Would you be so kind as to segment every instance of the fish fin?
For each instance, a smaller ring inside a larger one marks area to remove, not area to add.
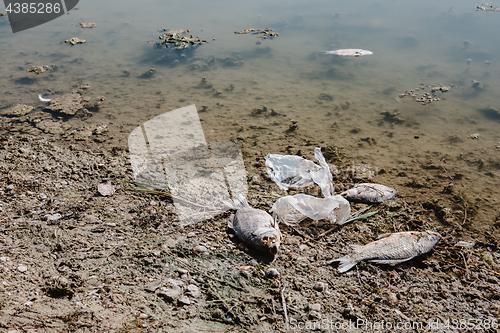
[[[385,259],[377,260],[378,259],[373,260],[369,260],[369,262],[371,262],[379,264],[385,264],[389,265],[394,266],[401,263],[413,259],[411,258],[405,258],[407,259],[393,260],[389,259]]]
[[[390,236],[392,233],[386,233],[379,235],[377,238],[377,240]]]
[[[340,258],[328,261],[327,264],[331,264],[334,262],[339,262],[338,271],[341,273],[343,273],[349,270],[357,264],[357,262],[354,262],[354,263],[345,256],[345,257]]]
[[[234,230],[233,222],[235,215],[233,214],[231,214],[228,222],[228,227],[229,229],[233,229]]]
[[[279,224],[278,219],[278,217],[276,213],[274,211],[273,214],[273,227],[276,228],[277,228]]]
[[[239,196],[233,197],[232,201],[231,199],[227,200],[222,200],[222,203],[229,207],[229,209],[237,210],[237,209],[245,207],[245,208],[249,208],[250,207],[245,197],[240,193],[237,195]]]

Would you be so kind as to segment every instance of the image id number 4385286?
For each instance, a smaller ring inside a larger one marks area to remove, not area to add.
[[[42,3],[33,2],[29,3],[9,3],[6,8],[6,12],[10,14],[11,13],[19,14],[21,13],[25,14],[29,13],[34,14],[38,13],[39,14],[45,14],[60,13],[62,9],[60,3]]]
[[[447,319],[442,322],[436,320],[430,323],[430,330],[440,330],[444,329],[449,330],[483,330],[498,329],[499,325],[496,319],[491,320],[489,319],[479,320],[481,319],[460,319],[455,318],[451,319]]]

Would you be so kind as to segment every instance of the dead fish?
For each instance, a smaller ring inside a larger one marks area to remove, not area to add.
[[[347,271],[361,261],[365,260],[376,263],[383,264],[388,264],[393,266],[412,259],[415,257],[428,252],[436,245],[441,238],[440,233],[429,231],[420,232],[414,231],[404,232],[380,235],[376,241],[367,244],[363,246],[359,245],[353,245],[353,252],[350,254],[341,258],[328,261],[327,264],[335,262],[339,262],[338,270],[342,273]]]
[[[282,237],[278,223],[270,214],[262,210],[253,208],[250,206],[244,196],[240,194],[237,199],[230,202],[224,202],[230,207],[236,210],[236,214],[231,215],[228,227],[234,230],[235,234],[242,242],[259,250],[266,251],[276,255],[282,240]]]
[[[338,49],[340,50],[327,51],[323,51],[323,54],[332,54],[340,56],[350,56],[357,57],[367,55],[371,55],[374,53],[372,52],[367,50],[359,49]]]
[[[368,203],[380,203],[392,199],[396,196],[398,192],[396,189],[383,185],[371,183],[361,183],[350,189],[341,193],[342,196],[349,201],[353,202]]]

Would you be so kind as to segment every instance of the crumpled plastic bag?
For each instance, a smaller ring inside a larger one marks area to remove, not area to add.
[[[313,154],[320,165],[318,166],[313,162],[299,156],[291,155],[268,154],[265,158],[266,160],[267,172],[270,177],[280,188],[285,189],[303,187],[311,185],[315,183],[320,186],[325,197],[332,195],[334,190],[332,183],[333,178],[328,165],[321,152],[321,148],[316,147]]]
[[[275,218],[281,223],[291,226],[296,226],[304,219],[308,217],[314,220],[325,220],[334,223],[341,224],[345,223],[350,215],[351,211],[349,202],[340,195],[330,196],[323,198],[318,198],[310,195],[302,194],[298,194],[293,196],[286,196],[279,199],[275,202],[271,210]]]

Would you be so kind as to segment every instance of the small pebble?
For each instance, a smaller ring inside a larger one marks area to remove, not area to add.
[[[223,311],[220,309],[218,308],[214,310],[212,314],[212,317],[215,318],[221,318],[223,315]]]
[[[187,274],[188,272],[188,270],[180,268],[176,268],[176,270],[180,275]]]
[[[327,286],[326,283],[322,282],[318,282],[314,285],[313,289],[319,292],[321,292],[325,290]]]
[[[306,244],[302,244],[299,246],[299,250],[302,251],[309,249],[309,248]]]
[[[196,236],[197,235],[193,232],[189,232],[187,235],[188,238],[191,238]]]
[[[181,306],[184,305],[190,305],[191,303],[191,302],[187,296],[183,296],[178,300],[180,301],[178,301]]]
[[[0,261],[5,262],[9,260],[9,257],[0,257]]]
[[[174,287],[172,288],[180,291],[182,286],[184,286],[184,282],[179,280],[171,279],[167,279],[167,282],[171,284]]]
[[[10,185],[9,185],[5,188],[8,190],[14,190],[14,185],[12,184]]]
[[[272,279],[279,277],[280,274],[279,273],[277,269],[273,268],[268,268],[265,274],[265,275],[267,278]]]
[[[310,309],[313,311],[320,312],[321,310],[321,304],[316,303],[311,305],[310,304]]]
[[[193,250],[196,252],[203,253],[203,252],[207,252],[208,250],[208,248],[202,245],[199,245],[195,246]]]
[[[34,303],[30,301],[28,301],[22,305],[26,306],[32,306]]]
[[[40,199],[47,199],[47,197],[44,193],[40,193],[39,196]]]
[[[142,313],[139,315],[139,319],[147,319],[148,317],[148,315],[144,313]]]
[[[186,287],[186,291],[185,294],[194,298],[198,298],[200,296],[200,292],[198,287],[195,285],[191,284]]]
[[[48,214],[43,217],[48,221],[56,221],[62,218],[62,215],[58,213],[54,214]]]
[[[18,271],[22,272],[26,272],[28,269],[28,267],[26,265],[22,264],[20,264],[17,268]]]
[[[165,300],[165,301],[172,302],[180,295],[180,290],[172,289],[165,289],[161,288],[164,290],[159,291],[157,295]]]

